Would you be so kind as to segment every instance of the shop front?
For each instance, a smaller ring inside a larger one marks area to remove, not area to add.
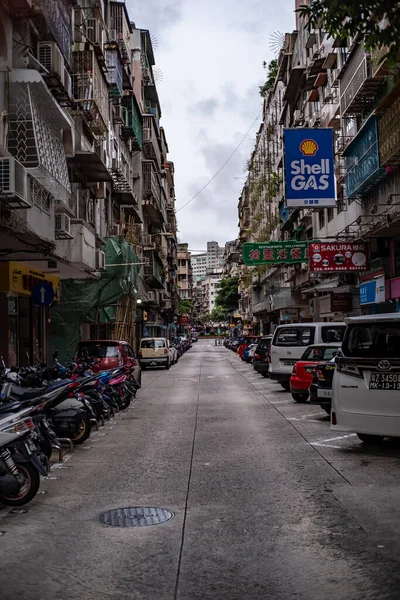
[[[0,354],[7,366],[26,365],[28,353],[31,363],[46,362],[48,358],[48,335],[51,303],[58,298],[60,287],[60,280],[56,277],[31,268],[27,264],[15,262],[0,262]]]

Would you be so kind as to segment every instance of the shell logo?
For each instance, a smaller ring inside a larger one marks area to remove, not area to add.
[[[300,149],[304,156],[315,156],[319,149],[319,147],[317,143],[313,140],[307,139],[302,142],[300,146]]]

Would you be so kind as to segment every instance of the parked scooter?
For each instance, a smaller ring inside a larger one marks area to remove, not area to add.
[[[20,433],[0,432],[0,503],[10,506],[20,506],[25,504],[32,500],[38,492],[40,485],[40,475],[47,475],[48,471],[47,460],[43,455],[38,453],[37,449],[31,438],[31,431],[27,426],[25,431]]]

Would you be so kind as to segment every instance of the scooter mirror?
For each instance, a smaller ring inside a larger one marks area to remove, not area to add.
[[[53,358],[55,361],[58,357],[58,350],[55,350],[53,354]]]

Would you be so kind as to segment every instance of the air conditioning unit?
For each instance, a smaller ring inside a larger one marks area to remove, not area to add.
[[[105,254],[104,252],[100,250],[96,250],[96,270],[99,271],[104,271],[106,270],[105,263]]]
[[[150,301],[155,302],[157,301],[156,294],[156,292],[154,291],[149,291],[147,292],[146,292],[148,297]]]
[[[63,213],[55,214],[55,239],[72,239],[73,237],[71,234],[71,219],[67,214]]]
[[[101,32],[100,23],[98,19],[90,18],[86,20],[86,38],[94,44],[101,44]]]
[[[37,43],[37,56],[38,60],[45,69],[50,73],[56,73],[64,85],[64,59],[56,43],[54,42],[46,42],[42,41]]]
[[[25,169],[14,157],[0,157],[0,204],[6,204],[9,209],[31,208],[32,203],[28,189],[28,177]]]
[[[140,172],[138,171],[133,171],[132,174],[132,179],[135,180],[140,178],[141,176]]]
[[[64,69],[63,85],[69,97],[71,98],[73,97],[72,90],[72,82],[71,77],[69,73],[65,67]]]
[[[121,224],[113,224],[111,228],[110,236],[120,236],[121,234]]]

